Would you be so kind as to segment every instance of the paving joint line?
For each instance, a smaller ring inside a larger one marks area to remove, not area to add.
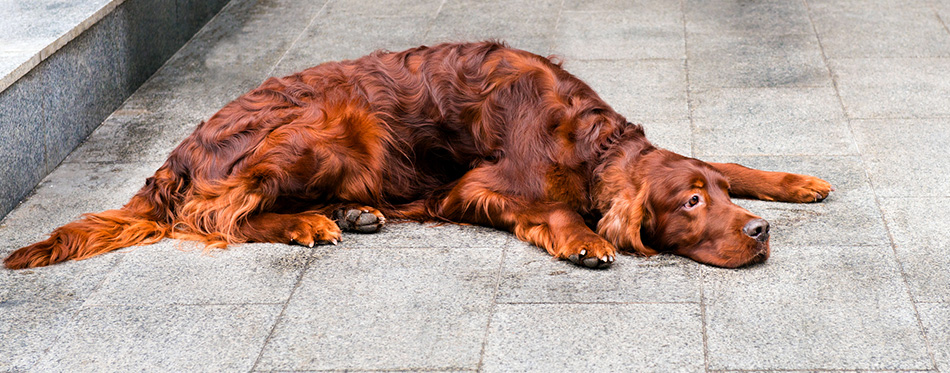
[[[495,278],[495,283],[490,304],[490,308],[480,350],[478,362],[476,366],[476,371],[482,371],[484,361],[485,353],[490,335],[491,330],[492,320],[499,304],[497,300],[501,282],[505,272],[505,264],[508,250],[510,246],[511,237],[508,237],[504,244],[504,249],[503,247],[501,258]]]
[[[59,331],[49,344],[42,350],[42,352],[30,366],[31,369],[44,360],[43,359],[47,357],[53,346],[55,346],[71,328],[68,327],[77,319],[80,312],[87,308],[86,303],[101,287],[106,280],[106,279],[115,269],[124,258],[120,256],[105,272],[102,277],[94,287],[90,290],[89,294],[85,299],[76,302],[76,309],[67,316],[66,316],[62,326]]]
[[[265,351],[266,347],[274,336],[277,328],[284,316],[288,307],[300,285],[304,277],[309,271],[313,262],[316,260],[316,248],[309,248],[310,256],[300,273],[291,291],[274,321],[274,322],[267,336],[261,345],[259,353],[249,371],[256,371]]]
[[[442,0],[434,15],[432,17],[428,22],[426,26],[425,32],[423,32],[421,37],[422,41],[426,41],[430,33],[434,27],[438,18],[442,11],[444,6],[448,0]]]
[[[281,54],[280,56],[266,75],[261,80],[265,80],[275,75],[278,66],[280,66],[282,62],[287,55],[297,44],[310,29],[314,23],[325,11],[331,0],[325,0],[324,3],[319,10],[315,12],[313,16],[308,23]]]
[[[947,22],[946,23],[942,16],[941,18],[940,12],[936,9],[934,1],[929,4],[936,17],[943,26],[946,32],[950,35],[950,27],[948,27]]]
[[[564,10],[564,5],[567,0],[562,0],[559,6],[558,13],[557,18],[556,16],[555,24],[553,32],[554,37],[550,41],[548,45],[549,50],[549,54],[556,54],[556,48],[558,44],[558,37],[557,37],[560,24]]]
[[[680,9],[683,28],[683,43],[684,53],[683,64],[686,87],[686,97],[687,113],[690,129],[690,156],[695,158],[697,153],[696,140],[697,133],[694,114],[694,108],[692,104],[692,83],[690,77],[690,66],[689,39],[688,24],[685,0],[680,0]],[[703,364],[704,370],[708,372],[710,364],[708,342],[707,323],[704,288],[705,278],[705,269],[699,267],[700,277],[698,285],[699,289],[699,306],[700,314],[703,360]]]
[[[686,8],[685,0],[680,0],[680,9],[683,28],[683,43],[684,53],[683,64],[686,87],[686,95],[687,117],[690,128],[690,152],[689,156],[694,157],[697,152],[696,145],[696,127],[694,115],[694,108],[692,104],[692,84],[689,73],[690,69],[689,61],[690,57],[689,49],[687,23]]]
[[[899,270],[904,287],[904,291],[907,295],[916,319],[918,328],[925,345],[932,369],[938,369],[934,350],[922,322],[915,298],[912,292],[904,266],[897,252],[895,239],[886,218],[877,189],[871,177],[868,165],[860,146],[857,142],[852,122],[840,93],[840,88],[833,72],[823,45],[822,39],[812,18],[812,12],[807,0],[802,0],[810,23],[818,41],[820,50],[830,78],[832,82],[839,104],[847,119],[848,128],[851,135],[851,141],[857,151],[863,166],[865,175],[865,181],[868,185],[874,198],[874,202],[887,235],[893,258]]]

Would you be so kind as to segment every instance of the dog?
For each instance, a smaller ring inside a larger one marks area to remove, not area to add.
[[[823,201],[833,189],[828,182],[812,176],[756,170],[735,164],[708,163],[655,147],[646,138],[642,127],[626,121],[585,84],[549,59],[493,41],[470,43],[449,43],[397,52],[378,51],[360,59],[325,63],[282,78],[271,78],[221,109],[179,144],[139,192],[120,209],[90,214],[54,230],[47,239],[16,250],[3,261],[11,269],[44,266],[68,260],[83,259],[128,246],[154,243],[166,237],[198,241],[213,249],[244,242],[275,242],[310,246],[341,241],[341,231],[377,233],[389,219],[476,224],[508,231],[556,257],[590,268],[610,267],[619,251],[644,256],[670,252],[713,266],[735,268],[765,261],[770,256],[769,222],[732,203],[730,197],[803,203]]]

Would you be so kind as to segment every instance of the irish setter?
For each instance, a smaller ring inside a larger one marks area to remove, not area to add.
[[[326,63],[283,78],[272,78],[225,106],[182,142],[136,195],[120,209],[88,214],[53,231],[48,239],[14,251],[4,262],[9,269],[43,266],[71,259],[83,259],[127,246],[153,243],[166,237],[199,240],[212,249],[243,242],[274,242],[307,245],[338,242],[342,231],[377,232],[389,218],[478,224],[506,230],[558,257],[588,267],[607,267],[614,261],[618,250],[648,256],[663,252],[685,256],[714,266],[737,267],[766,260],[769,255],[769,223],[732,203],[729,196],[801,203],[821,201],[833,190],[828,182],[811,176],[754,170],[735,164],[707,163],[655,147],[645,138],[643,129],[614,111],[590,87],[548,59],[492,41],[420,47],[396,53],[382,51],[356,60]]]

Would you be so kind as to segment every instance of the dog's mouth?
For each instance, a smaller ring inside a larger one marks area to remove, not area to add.
[[[737,267],[738,268],[747,267],[766,262],[770,255],[770,250],[768,242],[762,244],[757,247],[757,252],[752,256],[751,256],[747,262]]]
[[[752,266],[767,261],[770,255],[769,241],[757,241],[753,244],[749,246],[743,245],[739,247],[724,248],[716,249],[708,246],[687,251],[679,250],[673,251],[674,254],[685,256],[700,263],[722,268],[742,268]]]

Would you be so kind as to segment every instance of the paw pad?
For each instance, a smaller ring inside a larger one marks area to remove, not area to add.
[[[385,218],[377,211],[372,211],[366,208],[345,208],[334,211],[333,218],[341,230],[364,233],[371,233],[378,232],[385,223]]]

